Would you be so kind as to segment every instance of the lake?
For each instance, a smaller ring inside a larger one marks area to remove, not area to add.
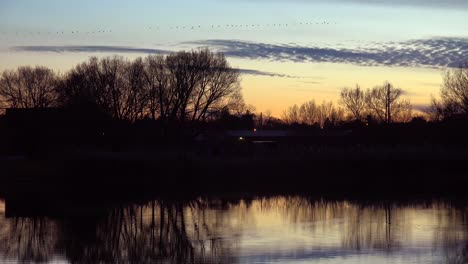
[[[449,200],[381,200],[377,201],[315,198],[297,195],[291,196],[232,196],[223,198],[207,197],[180,200],[168,199],[142,200],[137,202],[73,201],[51,202],[33,198],[27,201],[0,199],[0,262],[13,263],[203,263],[458,263],[468,263],[468,210],[464,202]]]

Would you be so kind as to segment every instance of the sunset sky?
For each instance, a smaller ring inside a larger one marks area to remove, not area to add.
[[[243,92],[247,103],[255,105],[258,111],[270,110],[277,116],[290,105],[311,100],[337,100],[340,88],[358,83],[365,88],[380,84],[387,80],[407,91],[406,95],[419,110],[430,102],[431,95],[437,95],[442,81],[442,76],[447,67],[453,67],[468,59],[468,1],[464,0],[275,0],[175,0],[171,1],[137,0],[133,1],[117,0],[90,0],[74,1],[52,0],[0,0],[0,70],[14,68],[20,65],[45,65],[62,72],[91,56],[104,56],[119,54],[131,58],[152,53],[161,53],[207,46],[226,53],[232,66],[241,69]]]

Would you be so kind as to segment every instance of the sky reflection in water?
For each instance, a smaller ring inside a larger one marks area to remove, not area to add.
[[[95,262],[99,260],[105,263],[121,262],[142,263],[162,262],[167,263],[468,263],[468,211],[463,207],[440,201],[405,203],[383,202],[361,202],[316,200],[298,196],[278,196],[266,198],[221,200],[217,199],[203,199],[173,202],[157,200],[139,204],[128,204],[97,209],[82,205],[79,213],[69,208],[79,208],[74,205],[57,206],[57,214],[30,214],[16,202],[7,200],[0,202],[0,261],[17,262]]]

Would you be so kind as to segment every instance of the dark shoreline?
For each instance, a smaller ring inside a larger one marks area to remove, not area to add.
[[[468,157],[466,148],[412,147],[405,146],[388,148],[381,147],[363,150],[331,148],[305,153],[291,151],[285,153],[270,155],[222,155],[199,153],[191,151],[151,152],[140,151],[121,153],[65,153],[44,155],[40,158],[4,159],[0,161],[3,172],[0,178],[0,195],[12,196],[43,196],[72,197],[79,194],[91,197],[144,197],[156,194],[179,197],[212,194],[247,193],[300,193],[312,195],[344,196],[411,197],[466,196],[468,183],[466,172]]]

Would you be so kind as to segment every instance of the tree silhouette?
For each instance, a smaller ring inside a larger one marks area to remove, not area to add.
[[[173,104],[168,106],[169,110],[165,114],[169,120],[190,121],[204,121],[211,115],[229,105],[229,98],[233,96],[238,96],[240,90],[239,79],[239,72],[231,68],[222,53],[216,54],[205,49],[201,50],[188,52],[180,52],[166,56],[166,64],[168,69],[172,94],[168,94],[170,100],[165,100]]]
[[[409,111],[411,108],[410,102],[406,100],[402,100],[401,97],[404,92],[401,88],[396,88],[390,83],[386,82],[381,86],[377,86],[372,89],[367,91],[366,96],[366,100],[367,106],[373,115],[374,114],[381,121],[387,123],[391,123],[397,119],[399,115]]]
[[[339,103],[345,107],[354,117],[356,120],[361,121],[365,118],[366,105],[367,107],[365,93],[357,84],[355,89],[347,88],[343,88],[340,94],[340,99]]]
[[[205,121],[215,113],[227,107],[233,108],[243,102],[240,92],[239,72],[229,66],[223,54],[212,52],[206,49],[187,52],[183,51],[165,56],[149,56],[144,59],[140,58],[130,61],[118,56],[103,58],[99,59],[94,57],[87,62],[78,65],[66,74],[57,90],[62,106],[92,104],[111,114],[115,119],[133,121],[142,119],[146,116],[150,116],[153,120],[160,119],[169,123],[178,122],[194,122]]]
[[[173,95],[174,94],[171,90],[172,87],[169,84],[170,79],[169,74],[167,67],[165,63],[165,57],[161,55],[156,55],[152,56],[145,57],[145,74],[147,85],[148,98],[147,107],[147,112],[149,112],[153,120],[156,120],[158,113],[160,117],[166,117],[169,110],[169,106],[172,105]]]
[[[283,114],[283,118],[286,123],[291,124],[302,124],[312,126],[317,126],[323,128],[326,122],[330,127],[337,124],[344,119],[344,111],[340,108],[336,108],[331,101],[329,102],[323,102],[319,105],[313,99],[311,101],[304,103],[300,106],[296,105],[289,107]]]
[[[468,117],[468,61],[458,68],[447,71],[444,78],[444,82],[440,92],[441,99],[439,100],[433,98],[431,107],[430,107],[429,111],[433,118],[438,120],[443,119],[449,119],[458,116]]]
[[[4,107],[13,108],[44,108],[52,106],[56,103],[56,95],[55,91],[57,83],[57,75],[51,70],[45,67],[39,66],[33,67],[28,66],[24,67],[20,67],[14,71],[8,70],[3,72],[0,78],[0,101]]]

